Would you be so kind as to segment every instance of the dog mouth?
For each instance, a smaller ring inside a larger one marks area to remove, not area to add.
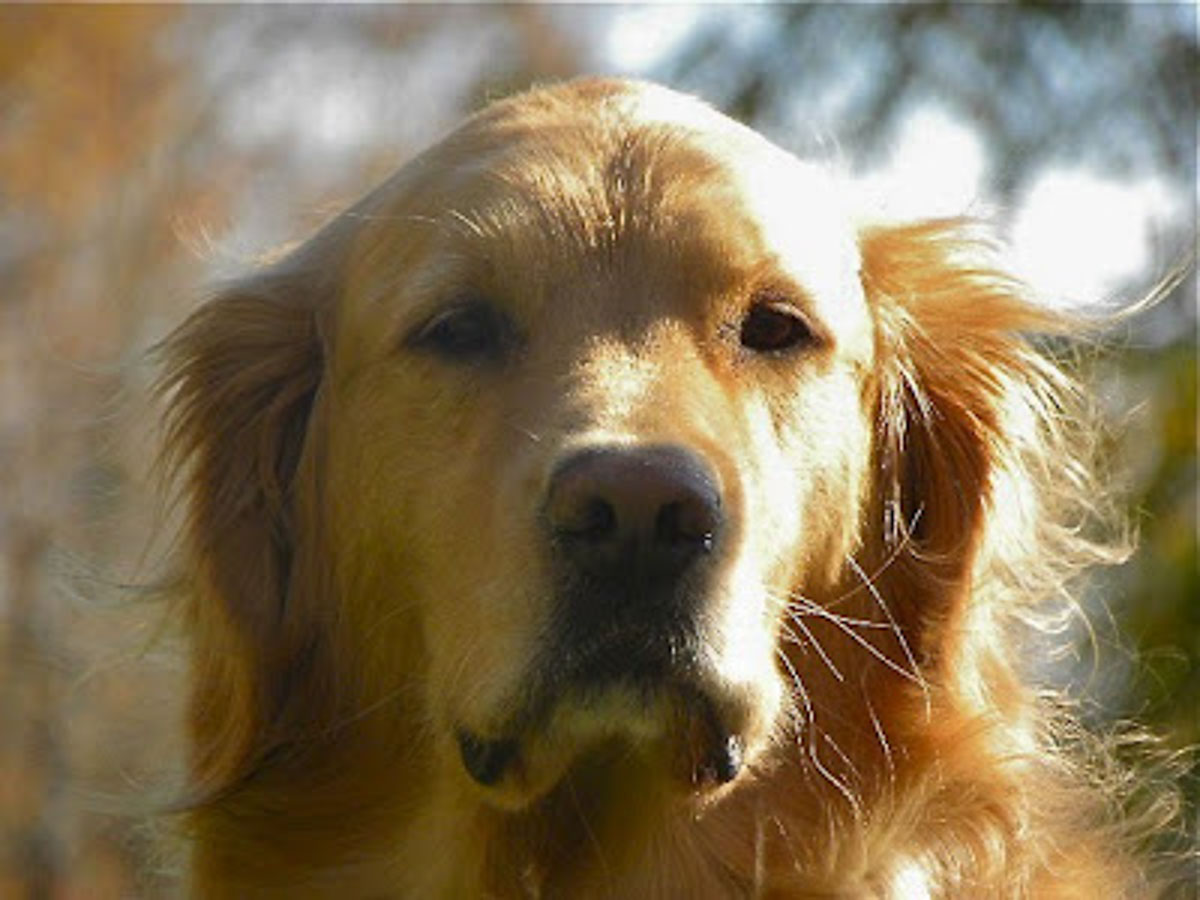
[[[611,630],[557,651],[552,664],[543,661],[526,701],[504,727],[489,733],[460,724],[454,732],[463,769],[477,785],[490,790],[503,805],[522,805],[553,787],[590,748],[616,741],[643,752],[618,754],[621,766],[641,757],[664,767],[666,779],[686,793],[706,793],[733,782],[746,766],[749,709],[736,692],[725,689],[697,649],[700,643],[683,633],[666,631]]]
[[[669,742],[673,744],[669,767],[670,778],[693,791],[703,792],[732,782],[742,770],[745,762],[745,737],[721,723],[711,710],[703,711],[692,709],[683,717],[674,717]],[[528,742],[514,737],[486,737],[460,726],[455,733],[461,762],[470,778],[483,788],[495,788],[514,781],[514,786],[532,781],[525,752]]]

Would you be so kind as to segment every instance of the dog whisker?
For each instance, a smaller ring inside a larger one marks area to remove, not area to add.
[[[862,580],[876,603],[887,618],[898,643],[910,667],[913,680],[921,687],[925,706],[926,721],[932,719],[932,701],[929,687],[909,644],[883,596],[874,583],[868,579],[860,564],[851,556],[847,556],[847,563]]]
[[[872,725],[874,732],[883,751],[885,763],[888,773],[889,781],[894,783],[896,775],[896,769],[892,749],[889,741],[868,694],[864,691],[864,696],[868,715]]]
[[[911,536],[921,518],[923,510],[919,507],[914,513],[912,519],[902,528],[902,539],[893,546],[887,556],[874,572],[860,584],[847,590],[826,605],[827,609],[837,606],[853,598],[875,583],[885,574],[908,547],[911,541]]]
[[[799,647],[803,652],[807,652],[808,642],[795,633],[785,622],[782,626],[785,643],[790,643]],[[825,708],[824,713],[825,717],[847,726],[854,727],[856,723],[853,717],[847,716],[839,709]],[[845,679],[838,670],[833,673],[845,684]],[[867,697],[865,688],[862,696]]]
[[[830,735],[826,731],[822,730],[819,735],[824,742],[839,758],[853,776],[855,781],[860,780],[861,776],[857,768],[853,763],[850,758],[842,749],[835,739]]]
[[[367,718],[376,712],[387,707],[406,694],[416,694],[415,685],[407,684],[398,687],[386,693],[374,701],[355,710],[350,714],[332,721],[323,729],[322,734],[326,738],[334,736],[348,727]]]
[[[839,682],[844,682],[844,676],[827,654],[820,642],[806,625],[800,617],[790,617],[791,621],[804,632],[804,639],[797,635],[786,623],[782,624],[785,634],[795,643],[803,648],[811,646],[820,657],[830,671]]]
[[[613,871],[607,859],[604,848],[590,822],[577,793],[573,778],[569,775],[566,780],[566,786],[573,807],[589,843],[594,851],[602,879],[602,883],[613,884]]]
[[[756,799],[753,821],[754,829],[753,837],[754,857],[752,885],[753,891],[752,896],[757,900],[763,896],[766,871],[766,853],[764,827],[764,817],[762,809],[763,801],[761,797]]]
[[[480,632],[473,632],[466,638],[467,642],[463,648],[463,652],[458,656],[456,663],[448,675],[448,682],[454,690],[460,690],[472,684],[472,673],[477,669],[477,650],[484,642],[484,638]]]
[[[818,735],[830,745],[845,760],[845,755],[830,736],[816,724],[815,710],[810,696],[799,674],[785,654],[777,650],[778,656],[790,675],[792,683],[804,709],[804,718],[799,727],[800,733],[796,735],[797,746],[803,748],[806,757],[820,775],[845,798],[857,818],[861,817],[861,802],[853,790],[827,767],[821,758],[816,739]]]
[[[925,683],[918,671],[906,669],[861,635],[848,626],[834,618],[828,619],[836,625],[851,639],[884,665],[899,675],[925,688]],[[820,615],[814,611],[820,607],[805,608],[802,613],[790,608],[784,611],[790,620],[795,621],[805,614],[812,615]],[[871,623],[875,627],[883,627],[895,634],[895,627],[884,623]]]
[[[803,614],[816,616],[841,626],[874,629],[890,630],[890,624],[870,619],[864,619],[832,612],[826,607],[798,593],[781,593],[771,592],[773,597],[783,600],[791,606],[800,606]]]
[[[542,436],[530,430],[511,421],[506,420],[504,425],[516,431],[527,438],[534,443],[541,443]]]
[[[788,672],[792,687],[796,690],[793,699],[798,698],[801,704],[802,709],[795,709],[796,714],[803,713],[799,721],[798,726],[806,729],[813,721],[813,708],[810,697],[801,677],[786,654],[777,649],[776,654]]]

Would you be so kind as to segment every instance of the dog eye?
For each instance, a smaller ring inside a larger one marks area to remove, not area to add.
[[[483,301],[470,301],[442,310],[416,329],[407,341],[413,347],[433,353],[448,360],[459,362],[489,361],[501,358],[512,340],[514,329],[507,316],[493,306]]]
[[[742,321],[739,338],[743,347],[762,353],[775,353],[814,343],[815,336],[805,320],[793,307],[783,301],[763,300],[754,304]]]

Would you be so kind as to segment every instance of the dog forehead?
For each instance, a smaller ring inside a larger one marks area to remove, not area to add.
[[[806,288],[822,314],[837,331],[839,320],[848,329],[867,315],[858,275],[861,264],[848,187],[828,167],[799,160],[757,132],[700,101],[655,85],[644,85],[629,99],[630,118],[646,127],[663,126],[679,128],[689,141],[719,162],[717,173],[729,182],[732,204],[721,212],[725,220],[737,218],[754,232],[761,250],[785,274]]]
[[[825,166],[801,161],[760,134],[696,98],[648,82],[600,81],[576,83],[563,89],[567,101],[553,107],[526,137],[535,152],[524,152],[519,140],[512,145],[513,157],[534,202],[568,206],[587,220],[580,230],[617,229],[617,224],[648,218],[647,228],[630,230],[632,241],[651,237],[678,252],[681,265],[694,260],[696,255],[727,256],[734,269],[761,269],[763,264],[799,285],[835,332],[853,332],[867,317],[859,276],[860,260],[849,186]],[[565,153],[537,152],[556,139],[566,141]],[[545,168],[564,168],[568,171],[549,176]],[[504,198],[505,209],[512,210],[511,198]]]
[[[521,304],[554,294],[556,285],[539,282],[555,278],[578,282],[623,268],[663,279],[665,269],[677,269],[678,283],[744,288],[747,273],[769,273],[774,282],[792,281],[836,336],[862,332],[868,316],[858,275],[860,262],[855,232],[839,182],[826,168],[797,159],[756,132],[694,98],[649,83],[589,80],[534,91],[490,105],[402,170],[369,201],[364,223],[386,222],[368,236],[371,281],[389,288],[407,281],[404,270],[423,272],[419,284],[436,286],[473,269],[488,268]]]

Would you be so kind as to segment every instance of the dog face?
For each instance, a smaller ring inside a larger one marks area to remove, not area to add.
[[[569,104],[502,104],[479,116],[365,202],[338,309],[326,402],[337,424],[325,436],[333,545],[349,549],[343,597],[382,597],[382,607],[352,615],[381,622],[382,634],[418,620],[427,667],[422,680],[434,738],[497,803],[518,807],[547,791],[583,753],[617,740],[666,768],[684,785],[728,782],[767,742],[780,714],[782,687],[776,654],[785,604],[833,579],[855,544],[871,447],[873,327],[860,279],[856,237],[830,180],[698,103],[646,88]],[[396,646],[371,627],[375,655]],[[371,572],[370,590],[353,583]]]
[[[789,894],[1007,894],[1013,891],[1104,893],[1131,871],[1094,833],[1106,805],[1071,780],[1015,661],[1011,627],[1044,600],[1059,603],[1077,569],[1112,553],[1082,535],[1097,496],[1075,442],[1067,379],[1024,335],[1072,333],[1080,321],[1035,303],[968,221],[862,226],[850,212],[841,185],[701,104],[649,85],[584,81],[522,95],[487,108],[286,257],[220,292],[168,340],[166,460],[187,470],[192,677],[190,791],[194,883],[202,896],[326,888],[366,896],[665,896]]]

